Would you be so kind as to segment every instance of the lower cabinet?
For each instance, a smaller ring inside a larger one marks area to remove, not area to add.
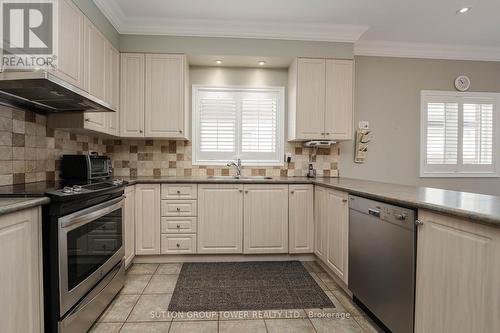
[[[200,184],[198,187],[198,253],[242,253],[243,233],[243,184]]]
[[[347,284],[348,280],[348,193],[316,186],[315,191],[315,223],[314,227],[315,237],[315,253],[321,261],[325,263],[339,278]]]
[[[135,184],[135,255],[149,255],[160,254],[160,184]]]
[[[288,253],[288,185],[276,185],[267,184],[263,185],[244,185],[244,254],[257,253]]]
[[[125,252],[125,264],[127,268],[132,261],[134,257],[135,253],[135,185],[126,187],[125,192],[125,198],[124,202],[123,215],[124,227],[123,236]]]
[[[161,234],[161,254],[192,254],[196,253],[196,234]]]
[[[456,333],[477,332],[500,332],[500,267],[498,257],[500,250],[500,228],[483,225],[458,218],[442,215],[424,210],[418,210],[418,219],[424,223],[418,227],[416,283],[415,328],[415,333],[440,332],[452,332]]]
[[[314,226],[313,185],[304,184],[306,185],[289,185],[289,253],[313,253],[314,249]]]
[[[1,265],[0,278],[0,332],[17,332],[36,333],[43,332],[43,301],[42,284],[43,280],[42,269],[41,223],[40,208],[32,208],[0,216],[0,261]]]

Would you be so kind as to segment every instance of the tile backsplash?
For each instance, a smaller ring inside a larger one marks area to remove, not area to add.
[[[72,133],[47,127],[47,119],[44,115],[0,105],[0,185],[7,185],[59,179],[59,162],[61,154],[84,154],[94,151],[112,157],[115,177],[157,176],[193,176],[234,175],[234,168],[222,166],[196,166],[191,163],[192,151],[191,143],[186,141],[158,140],[104,139],[97,136]],[[243,167],[242,175],[283,176],[304,176],[307,172],[308,164],[312,162],[319,176],[338,177],[338,169],[339,148],[335,145],[328,149],[318,149],[315,154],[313,149],[303,148],[301,143],[285,143],[285,152],[292,153],[292,162],[283,166],[267,167]]]

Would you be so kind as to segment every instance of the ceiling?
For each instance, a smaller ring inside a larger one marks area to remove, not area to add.
[[[416,1],[382,0],[240,0],[93,0],[121,34],[160,34],[171,35],[258,38],[355,42],[360,45],[360,49],[374,47],[382,45],[401,48],[415,46],[426,47],[455,48],[466,47],[470,49],[480,47],[491,52],[500,50],[500,0],[420,0]],[[468,13],[459,15],[455,12],[466,5],[472,8]]]

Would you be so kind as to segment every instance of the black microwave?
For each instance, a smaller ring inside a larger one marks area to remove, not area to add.
[[[63,155],[61,161],[61,178],[66,179],[72,179],[91,180],[111,177],[112,168],[110,158],[106,156],[92,155]]]

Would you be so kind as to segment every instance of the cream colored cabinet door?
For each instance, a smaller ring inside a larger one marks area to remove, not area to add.
[[[125,192],[125,196],[123,212],[124,229],[123,234],[125,253],[125,264],[127,268],[130,265],[134,257],[135,253],[135,185],[126,187]]]
[[[120,134],[124,137],[144,137],[144,54],[130,53],[121,53],[120,80]]]
[[[288,185],[273,185],[266,184],[262,185],[244,185],[244,254],[259,253],[288,253]]]
[[[452,332],[456,333],[477,332],[500,332],[500,267],[499,263],[500,245],[500,227],[491,227],[462,219],[442,215],[424,210],[418,210],[418,219],[424,222],[418,228],[417,247],[415,333]]]
[[[314,195],[314,252],[319,259],[325,262],[326,256],[326,220],[327,216],[326,197],[326,189],[322,187],[315,186]]]
[[[324,138],[325,92],[325,59],[318,59],[298,58],[297,63],[296,122],[296,139],[315,139]]]
[[[184,55],[170,54],[146,54],[145,73],[145,136],[151,137],[185,138],[185,127],[186,108],[185,104],[185,86],[184,81],[189,79],[185,77],[186,60]]]
[[[160,226],[161,222],[160,213],[160,184],[135,184],[135,195],[135,255],[143,255],[160,254]]]
[[[325,262],[330,269],[343,281],[347,284],[348,272],[348,221],[349,217],[348,206],[348,194],[330,189],[326,189],[325,195],[326,219],[326,226],[324,223],[326,235],[326,245]]]
[[[71,0],[60,0],[58,3],[58,41],[57,68],[54,73],[64,80],[84,90],[84,32],[85,16]]]
[[[242,253],[243,233],[243,185],[239,184],[198,184],[198,253]]]
[[[9,214],[0,217],[0,261],[1,265],[0,280],[0,332],[15,332],[38,333],[43,332],[42,256],[40,208],[33,208]]]
[[[85,53],[85,87],[88,93],[98,98],[103,101],[106,101],[106,81],[107,77],[106,72],[107,44],[107,40],[93,24],[87,19],[85,19],[85,49],[84,47]],[[106,113],[102,112],[85,112],[84,125],[86,129],[102,132],[106,132]]]
[[[352,139],[353,105],[353,60],[348,60],[326,59],[326,92],[325,115],[325,137],[328,139],[348,140],[346,139]]]
[[[111,105],[115,112],[106,113],[106,133],[113,135],[119,135],[119,101],[120,97],[119,93],[120,85],[120,53],[115,49],[111,43],[107,42],[106,73],[107,76],[106,81],[107,88],[106,89],[106,100]]]
[[[313,198],[314,194],[313,189],[313,185],[304,185],[289,185],[289,253],[314,253],[314,209]]]

